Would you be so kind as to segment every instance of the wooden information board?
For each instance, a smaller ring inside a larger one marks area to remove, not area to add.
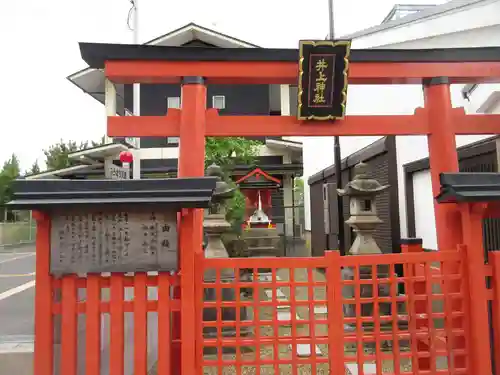
[[[57,275],[76,273],[125,272],[166,271],[177,270],[178,264],[178,253],[176,211],[165,212],[100,212],[78,213],[58,212],[52,214],[51,239],[51,273]]]

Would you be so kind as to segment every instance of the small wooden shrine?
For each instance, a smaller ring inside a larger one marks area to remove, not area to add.
[[[243,225],[243,239],[246,243],[251,257],[268,256],[278,256],[281,254],[279,245],[280,237],[277,231],[276,225],[272,220],[272,206],[271,195],[273,191],[281,187],[281,181],[265,172],[261,168],[256,168],[245,176],[236,181],[241,191],[245,196],[246,200],[246,207]]]
[[[246,175],[235,181],[239,187],[240,191],[244,194],[246,203],[245,213],[243,226],[247,228],[250,224],[257,227],[271,227],[275,228],[277,226],[272,221],[272,201],[271,197],[273,192],[281,187],[281,180],[268,174],[260,168],[256,168]]]

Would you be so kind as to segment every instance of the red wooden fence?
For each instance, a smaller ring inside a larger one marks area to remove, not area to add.
[[[60,315],[63,332],[61,336],[61,374],[68,375],[76,374],[78,364],[77,355],[77,346],[80,341],[77,336],[78,314],[85,314],[85,353],[84,358],[87,375],[101,374],[101,342],[102,318],[105,313],[110,315],[109,371],[110,375],[122,375],[124,371],[125,340],[124,327],[125,313],[133,313],[133,375],[144,375],[148,373],[147,346],[147,314],[151,312],[156,313],[158,324],[158,352],[157,373],[164,375],[171,374],[171,328],[170,324],[172,312],[180,310],[180,301],[171,298],[172,287],[178,285],[179,278],[166,273],[151,276],[144,273],[138,273],[132,276],[116,274],[110,276],[88,275],[85,279],[74,276],[66,276],[52,282],[54,296],[61,289],[61,302],[53,301],[52,312],[55,316]],[[148,299],[147,291],[149,287],[157,288],[157,299]],[[124,297],[126,288],[133,288],[133,299],[128,300]],[[86,291],[86,298],[82,300],[77,299],[79,292]],[[109,300],[103,300],[103,292],[109,290]],[[51,351],[49,346],[47,352]]]
[[[196,286],[193,310],[196,314],[196,366],[198,374],[282,374],[321,373],[344,374],[347,369],[357,366],[359,374],[477,374],[477,366],[490,365],[490,353],[474,354],[472,337],[477,323],[469,320],[471,305],[492,302],[495,350],[500,349],[500,252],[490,252],[490,265],[475,270],[477,275],[471,278],[466,247],[457,250],[426,253],[421,251],[384,255],[340,257],[337,252],[328,252],[324,258],[206,259],[201,254],[196,257]],[[86,375],[101,374],[104,367],[113,375],[123,375],[125,367],[132,366],[134,375],[147,375],[148,365],[148,314],[153,313],[158,326],[156,374],[175,374],[179,360],[171,348],[182,341],[172,337],[172,314],[180,312],[180,301],[171,291],[181,283],[181,275],[157,274],[67,276],[57,279],[49,275],[47,236],[50,228],[40,220],[37,241],[37,270],[35,363],[37,375],[52,375],[55,368],[63,375],[77,374],[77,368],[84,366]],[[485,300],[477,300],[473,291],[482,285],[470,285],[471,281],[488,278],[492,281]],[[125,333],[126,314],[133,317],[133,332],[128,339]],[[105,355],[102,349],[104,331],[108,331],[109,349]],[[341,269],[351,269],[353,277],[350,281],[341,278]],[[371,278],[359,278],[359,271],[362,267],[371,271]],[[370,305],[373,311],[368,317],[358,313]],[[234,310],[234,319],[222,318],[228,310]],[[203,319],[203,314],[211,309],[213,320]],[[375,270],[385,268],[385,276],[378,277]],[[402,276],[395,273],[399,264],[404,271]],[[235,278],[222,279],[229,270]],[[210,271],[216,276],[212,279],[206,278]],[[500,375],[500,364],[497,360],[496,369]],[[345,309],[357,312],[349,316]],[[204,298],[212,293],[213,298]]]
[[[248,259],[198,259],[198,319],[200,323],[197,339],[198,374],[256,374],[321,373],[344,374],[346,368],[357,365],[359,374],[377,373],[412,374],[471,374],[467,361],[468,347],[454,343],[468,343],[469,323],[458,328],[453,324],[456,319],[467,323],[468,291],[463,251],[343,257],[332,251],[322,258]],[[370,303],[373,307],[372,317],[357,313],[352,317],[344,317],[343,308],[348,305],[357,312]],[[216,309],[218,318],[213,321],[202,321],[202,309]],[[222,309],[235,308],[237,318],[233,321],[222,321]],[[353,268],[354,280],[341,280],[341,268]],[[221,280],[221,271],[231,269],[236,276],[234,281]],[[362,266],[371,269],[373,278],[361,279],[358,272]],[[222,300],[223,289],[235,290],[234,301]],[[208,270],[215,271],[216,279],[205,283],[201,277]],[[216,299],[203,302],[203,291],[215,290]],[[387,277],[378,279],[375,269],[382,266],[388,268]],[[202,330],[210,327],[217,330],[217,337],[207,337]],[[454,270],[444,276],[439,272],[431,272],[438,267],[447,267]],[[396,275],[394,267],[400,263],[407,272],[401,277]],[[347,286],[355,290],[353,298],[342,297]],[[235,335],[230,336],[223,335],[222,328],[233,327]],[[250,270],[251,280],[240,277],[244,270]],[[252,297],[243,298],[240,290],[252,291]],[[367,286],[372,286],[373,295],[362,295]],[[382,315],[383,304],[391,306],[390,313]],[[379,295],[382,286],[390,292]],[[420,368],[420,363],[429,363],[429,368]],[[266,274],[261,272],[263,266],[271,270]],[[402,284],[405,288],[405,294],[398,293]],[[246,311],[248,315],[241,319],[242,311]]]

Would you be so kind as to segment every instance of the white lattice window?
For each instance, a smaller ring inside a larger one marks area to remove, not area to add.
[[[212,101],[212,108],[219,109],[224,109],[225,107],[225,96],[218,95],[220,96],[213,96]]]
[[[167,97],[167,108],[171,108],[180,109],[181,107],[181,101],[180,97]]]
[[[167,140],[167,144],[169,144],[174,145],[179,144],[180,137],[168,137]]]

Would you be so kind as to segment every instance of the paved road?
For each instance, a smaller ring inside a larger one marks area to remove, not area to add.
[[[19,349],[20,345],[13,345],[16,343],[27,343],[29,348],[32,344],[34,329],[34,305],[35,283],[35,258],[34,247],[25,247],[15,252],[0,253],[0,353],[8,351],[10,347]]]

